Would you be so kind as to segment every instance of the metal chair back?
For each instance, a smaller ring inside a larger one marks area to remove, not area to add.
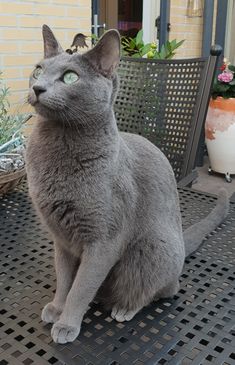
[[[122,131],[140,134],[148,139],[162,150],[169,160],[174,170],[177,181],[189,174],[195,166],[199,140],[206,116],[210,96],[210,92],[217,63],[221,50],[220,46],[214,46],[211,50],[211,54],[208,58],[164,60],[122,58],[118,71],[120,80],[119,90],[114,108],[119,130]]]

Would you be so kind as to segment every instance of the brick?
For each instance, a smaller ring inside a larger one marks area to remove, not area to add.
[[[51,1],[55,4],[63,4],[61,5],[66,4],[67,6],[69,5],[84,6],[88,6],[89,2],[91,5],[91,1],[87,0],[53,0]]]
[[[0,15],[0,23],[1,27],[10,26],[17,26],[17,17],[15,16]]]
[[[13,2],[3,3],[0,4],[0,13],[3,14],[11,14],[9,15],[16,14],[34,14],[33,4],[28,4],[16,3],[15,0],[13,4]]]
[[[64,29],[63,30],[59,29],[54,30],[53,28],[53,32],[56,38],[60,43],[62,46],[63,48],[63,44],[66,42],[67,38],[68,31]]]
[[[182,0],[171,0],[171,6],[174,7],[183,7],[181,6],[185,7],[185,6],[184,2],[182,6]],[[187,7],[187,4],[186,5]]]
[[[182,15],[178,15],[176,14],[175,16],[175,14],[171,16],[170,19],[170,23],[173,24],[178,24],[185,23],[186,21],[186,17]]]
[[[30,76],[34,69],[34,66],[30,67],[25,67],[25,65],[22,71],[23,77],[28,80]]]
[[[33,28],[37,27],[42,28],[42,25],[46,23],[46,24],[50,24],[51,22],[51,17],[39,16],[33,15],[35,16],[26,16],[28,17],[23,16],[19,18],[19,22],[21,27],[33,27]]]
[[[39,4],[43,3],[48,4],[48,0],[24,0],[24,2],[27,2],[32,3],[32,1],[35,3],[41,3]]]
[[[33,41],[42,39],[41,30],[29,29],[20,29],[14,28],[16,29],[7,29],[3,31],[3,39],[6,40],[17,40],[19,43],[21,39],[25,40],[33,40]]]
[[[66,10],[65,12],[66,7],[53,5],[54,6],[48,5],[35,5],[35,12],[33,13],[40,15],[51,15],[55,17],[58,16],[65,16],[66,14]]]
[[[69,17],[64,18],[54,17],[53,21],[52,19],[51,27],[54,28],[52,27],[56,28],[56,27],[68,29],[70,28],[74,29],[75,28],[81,28],[81,23],[80,19],[72,18],[67,18]]]
[[[34,55],[18,55],[12,56],[14,55],[7,55],[9,56],[4,56],[3,59],[4,64],[10,66],[18,66],[33,65],[35,64],[36,58]]]
[[[9,86],[12,91],[16,91],[27,90],[28,88],[28,82],[25,78],[25,80],[10,79],[9,78],[7,82],[8,88]]]
[[[80,17],[91,18],[91,7],[68,7],[67,10],[67,15],[73,17],[75,17],[79,19]]]
[[[21,41],[20,44],[20,52],[23,53],[32,53],[43,54],[43,42],[41,41],[36,42],[30,41],[26,41],[28,42]]]
[[[18,51],[18,45],[19,47],[18,43],[14,42],[0,42],[0,53],[4,54],[8,53],[12,53],[16,54]]]
[[[4,80],[10,79],[13,78],[20,78],[21,76],[21,70],[18,66],[17,68],[8,67],[8,65],[5,65],[3,74]],[[8,83],[9,82],[5,83],[8,84]]]

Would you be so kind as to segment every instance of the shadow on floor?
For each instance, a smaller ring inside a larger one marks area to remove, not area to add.
[[[209,161],[207,157],[204,158],[204,163],[203,167],[197,167],[197,169],[199,176],[195,184],[193,184],[193,189],[205,192],[208,192],[217,195],[219,188],[224,187],[228,192],[230,197],[235,191],[235,175],[232,176],[232,182],[230,183],[226,182],[225,179],[224,175],[220,174],[214,173],[211,175],[208,174]]]

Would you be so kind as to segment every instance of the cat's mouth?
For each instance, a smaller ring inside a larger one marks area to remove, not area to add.
[[[33,91],[34,90],[30,90],[28,96],[28,101],[30,105],[35,106],[39,101],[37,97]]]

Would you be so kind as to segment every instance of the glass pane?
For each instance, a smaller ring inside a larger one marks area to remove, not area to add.
[[[142,27],[142,18],[143,0],[118,0],[118,29],[121,35],[127,36],[134,37]]]

